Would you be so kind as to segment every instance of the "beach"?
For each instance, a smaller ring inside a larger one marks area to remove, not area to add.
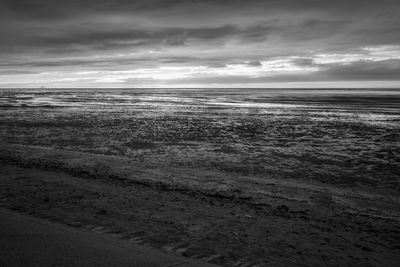
[[[224,266],[395,266],[400,259],[400,206],[398,169],[400,114],[398,109],[399,95],[397,91],[300,91],[291,92],[253,90],[244,94],[237,90],[220,92],[199,90],[142,91],[29,90],[13,93],[3,93],[0,99],[2,112],[0,118],[0,184],[0,202],[2,207],[73,227],[83,229],[190,258]]]

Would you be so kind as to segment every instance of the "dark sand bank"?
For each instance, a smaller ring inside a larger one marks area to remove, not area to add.
[[[76,227],[90,229],[96,232],[203,261],[229,266],[310,266],[314,265],[337,266],[395,266],[400,260],[399,196],[396,190],[385,187],[381,188],[362,186],[357,188],[343,187],[311,181],[270,179],[193,168],[173,167],[148,168],[127,158],[96,155],[20,145],[2,145],[0,153],[0,192],[1,206]]]

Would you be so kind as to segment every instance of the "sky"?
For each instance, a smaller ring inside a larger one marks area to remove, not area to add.
[[[124,88],[149,87],[232,87],[236,88],[287,87],[311,88],[316,87],[345,87],[400,88],[400,0],[220,0],[84,0],[0,0],[0,87],[120,87]]]

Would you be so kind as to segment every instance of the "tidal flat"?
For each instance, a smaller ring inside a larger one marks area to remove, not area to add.
[[[0,120],[1,206],[76,227],[84,228],[169,252],[225,266],[313,266],[318,265],[395,266],[400,260],[400,176],[400,90],[359,90],[167,89],[26,89],[14,91],[2,90],[0,96]]]

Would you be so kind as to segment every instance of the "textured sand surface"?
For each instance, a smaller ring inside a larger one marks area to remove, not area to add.
[[[357,190],[343,190],[339,188],[316,183],[305,183],[253,180],[248,178],[240,180],[240,176],[224,181],[218,174],[177,168],[149,170],[137,165],[131,165],[128,158],[101,156],[43,148],[14,145],[2,145],[1,150],[0,198],[1,206],[76,227],[85,228],[90,230],[188,257],[226,266],[291,266],[298,265],[309,266],[316,265],[335,266],[339,265],[372,266],[395,266],[400,259],[399,198],[393,195]]]

